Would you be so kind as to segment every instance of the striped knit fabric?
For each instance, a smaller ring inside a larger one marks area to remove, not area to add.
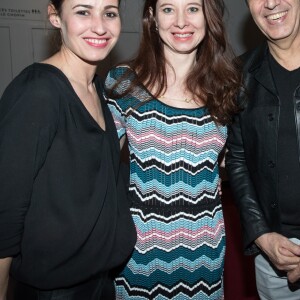
[[[205,107],[194,109],[186,109],[171,107],[154,98],[142,85],[127,96],[116,100],[108,99],[109,106],[114,117],[119,137],[127,135],[130,153],[130,194],[132,199],[131,212],[136,226],[138,238],[133,254],[128,263],[115,282],[118,299],[223,299],[223,284],[222,280],[225,248],[225,235],[222,208],[218,195],[218,156],[225,143],[227,132],[225,127],[216,125]],[[106,80],[106,87],[112,87],[116,81],[129,68],[119,67],[111,70]],[[120,93],[129,85],[129,80],[123,81],[114,92]],[[141,104],[142,100],[147,102]]]

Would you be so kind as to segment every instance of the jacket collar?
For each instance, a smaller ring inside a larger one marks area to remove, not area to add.
[[[277,95],[277,92],[275,84],[273,78],[269,62],[268,60],[269,50],[267,43],[268,42],[264,42],[263,44],[255,49],[252,54],[252,58],[251,63],[248,69],[249,71],[256,80],[273,94]]]

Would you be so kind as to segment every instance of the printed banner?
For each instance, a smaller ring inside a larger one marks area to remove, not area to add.
[[[41,21],[47,20],[47,10],[48,0],[13,0],[15,1],[9,0],[0,0],[0,19],[4,19],[27,20],[36,20]]]

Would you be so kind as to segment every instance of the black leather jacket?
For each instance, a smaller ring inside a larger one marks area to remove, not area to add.
[[[243,76],[245,89],[242,89],[238,96],[238,101],[243,109],[236,117],[229,129],[229,135],[227,143],[228,151],[226,159],[226,167],[234,196],[239,208],[244,236],[245,254],[255,254],[258,250],[253,241],[263,234],[269,232],[280,232],[280,224],[277,191],[277,142],[280,107],[280,101],[273,80],[267,57],[268,47],[266,43],[241,57],[243,64]],[[300,164],[300,77],[299,84],[294,93],[295,121],[296,122],[299,160]]]

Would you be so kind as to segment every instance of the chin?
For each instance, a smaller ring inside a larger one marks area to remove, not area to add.
[[[178,53],[185,54],[189,54],[195,51],[196,48],[182,48],[178,49],[174,49],[175,52]]]
[[[109,55],[100,55],[102,56],[92,57],[85,57],[81,59],[91,65],[96,65],[107,57]]]

